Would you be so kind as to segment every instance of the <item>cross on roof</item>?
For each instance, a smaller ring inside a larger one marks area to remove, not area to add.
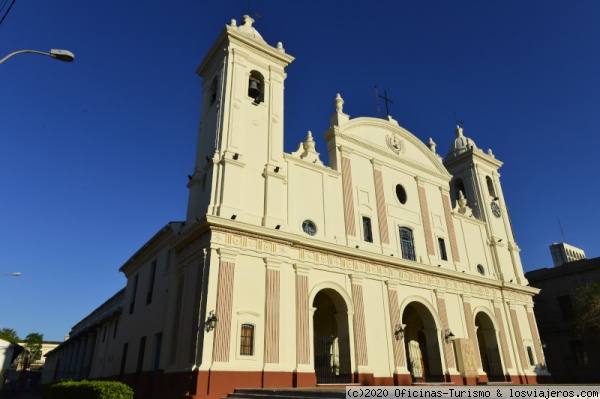
[[[454,113],[454,117],[448,117],[449,119],[454,120],[457,126],[460,125],[464,125],[465,123],[465,122],[458,119],[455,112]]]
[[[237,4],[236,5],[237,7],[242,9],[246,11],[249,15],[251,14],[255,17],[259,19],[263,18],[262,17],[262,15],[257,12],[253,11],[250,7],[250,0],[248,0],[248,6],[246,7],[241,6]]]
[[[386,113],[388,117],[390,116],[388,107],[388,103],[393,103],[393,101],[387,97],[387,91],[384,91],[384,96],[378,96],[381,98],[386,102]]]

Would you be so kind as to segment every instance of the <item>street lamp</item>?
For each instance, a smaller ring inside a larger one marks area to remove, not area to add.
[[[12,272],[14,273],[6,274],[0,274],[0,276],[9,276],[16,277],[21,276],[21,273],[19,272]]]
[[[0,64],[1,64],[8,59],[15,55],[23,53],[32,53],[39,54],[51,57],[58,60],[66,62],[72,62],[75,57],[73,53],[67,50],[55,49],[51,49],[50,52],[44,52],[36,50],[19,50],[9,54],[0,60]]]

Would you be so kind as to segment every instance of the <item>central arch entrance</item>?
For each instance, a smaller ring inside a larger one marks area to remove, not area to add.
[[[317,383],[351,383],[352,381],[348,316],[348,308],[344,300],[339,293],[332,289],[323,289],[316,294],[313,303],[314,310],[313,321],[314,353],[314,361]]]
[[[504,377],[503,368],[497,341],[496,336],[496,331],[493,323],[490,317],[485,312],[478,312],[475,318],[475,324],[477,331],[477,338],[483,371],[487,374],[489,381],[503,381]]]
[[[404,330],[404,338],[408,367],[414,382],[444,382],[437,328],[434,318],[426,306],[418,302],[411,302],[404,310],[402,317],[402,323],[405,325]]]

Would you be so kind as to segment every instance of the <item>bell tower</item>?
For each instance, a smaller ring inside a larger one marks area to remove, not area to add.
[[[283,225],[285,218],[284,192],[285,178],[285,164],[283,156],[283,125],[285,68],[295,59],[286,53],[280,42],[275,48],[268,44],[253,26],[254,20],[246,15],[239,27],[234,19],[221,33],[196,71],[203,78],[201,115],[194,171],[189,177],[189,193],[187,221],[191,222],[208,214],[258,225]]]
[[[473,140],[464,136],[462,127],[457,126],[455,130],[456,137],[450,148],[445,160],[444,165],[453,177],[451,184],[451,194],[454,201],[458,200],[462,192],[473,212],[473,216],[486,223],[487,241],[495,264],[496,272],[500,279],[506,282],[527,285],[519,255],[520,249],[516,243],[510,219],[500,183],[500,175],[497,170],[504,164],[495,157],[491,150],[485,153],[477,147]]]

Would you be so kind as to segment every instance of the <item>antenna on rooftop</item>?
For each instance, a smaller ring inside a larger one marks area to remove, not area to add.
[[[561,234],[563,239],[563,243],[566,243],[566,241],[564,233],[559,217],[557,217],[558,222],[561,232]]]
[[[251,9],[250,0],[248,0],[248,6],[246,7],[241,6],[237,4],[235,5],[239,8],[243,9],[247,14],[257,18],[258,19],[262,19],[262,15],[257,12],[256,12]]]
[[[380,118],[380,113],[379,98],[377,85],[374,86],[374,87],[376,103],[377,106],[378,118]]]

